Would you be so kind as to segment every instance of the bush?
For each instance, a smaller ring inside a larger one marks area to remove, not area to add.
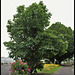
[[[11,73],[11,75],[28,75],[28,74],[30,71],[30,69],[28,65],[27,66],[27,62],[24,63],[23,61],[19,59],[20,60],[16,60],[16,62],[12,63],[10,68],[9,69]]]
[[[55,60],[55,64],[58,64],[60,62],[56,61]]]
[[[47,64],[50,64],[50,61],[49,60],[45,60],[46,65]]]

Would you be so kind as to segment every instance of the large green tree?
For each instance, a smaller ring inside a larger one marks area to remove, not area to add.
[[[41,68],[38,63],[43,57],[43,55],[45,52],[44,50],[46,50],[44,49],[48,47],[44,45],[43,44],[43,42],[45,38],[44,35],[45,37],[45,33],[44,31],[45,27],[49,26],[49,20],[51,16],[51,13],[49,13],[47,8],[46,7],[41,0],[39,3],[40,4],[34,3],[28,7],[26,7],[23,5],[18,7],[17,10],[17,15],[16,13],[13,17],[13,21],[9,20],[8,19],[7,32],[9,33],[11,40],[7,42],[4,42],[4,44],[10,52],[9,55],[9,57],[16,59],[15,60],[19,58],[20,58],[24,61],[27,61],[29,66],[30,66],[31,70],[31,74],[33,71],[36,72],[36,68],[40,69]],[[41,48],[42,49],[42,45],[44,48],[42,52]]]
[[[52,24],[48,29],[53,31],[53,34],[57,36],[63,40],[64,41],[68,42],[68,47],[66,51],[67,51],[67,52],[63,54],[62,52],[60,53],[59,51],[56,56],[55,54],[55,58],[59,63],[59,64],[64,60],[67,58],[72,58],[74,53],[74,35],[73,30],[69,27],[67,27],[59,22],[55,22],[57,23]],[[60,46],[61,42],[58,46],[60,49],[61,52],[62,50],[62,46],[63,46],[62,44],[60,48]],[[64,47],[64,49],[65,49],[65,48]]]
[[[64,55],[65,53],[67,53],[68,43],[66,40],[63,40],[63,34],[60,34],[58,36],[54,34],[54,31],[49,29],[49,28],[45,30],[47,32],[47,34],[50,34],[50,36],[47,38],[49,47],[51,47],[49,50],[49,52],[47,53],[48,54],[46,58],[50,59],[51,62],[54,63],[54,59],[56,58],[56,55],[58,55],[61,56]],[[52,43],[49,45],[49,42]],[[51,40],[48,40],[48,38]],[[59,58],[59,59],[61,59]],[[51,46],[52,46],[52,47]]]

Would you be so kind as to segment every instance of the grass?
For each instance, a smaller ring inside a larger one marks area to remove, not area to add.
[[[44,68],[41,70],[43,71],[37,70],[38,73],[48,73],[52,74],[56,71],[60,69],[62,66],[61,66],[57,64],[44,64]]]
[[[73,70],[74,69],[74,65],[72,65]]]

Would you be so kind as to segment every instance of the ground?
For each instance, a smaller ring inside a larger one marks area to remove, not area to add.
[[[72,70],[72,66],[70,65],[64,65],[64,66],[53,74],[54,75],[74,75],[74,72]]]
[[[72,71],[72,66],[68,65],[66,66],[64,66],[53,74],[51,74],[45,73],[47,74],[41,73],[36,74],[38,75],[74,75],[74,71]],[[9,75],[9,67],[11,66],[7,65],[1,65],[1,75]]]
[[[9,75],[9,67],[11,66],[7,65],[1,65],[1,75]]]

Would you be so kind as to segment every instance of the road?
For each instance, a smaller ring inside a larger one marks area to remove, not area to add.
[[[63,67],[54,73],[53,75],[74,75],[74,72],[72,70],[72,66],[63,66]]]
[[[9,75],[9,67],[11,66],[7,65],[1,65],[1,75]]]

